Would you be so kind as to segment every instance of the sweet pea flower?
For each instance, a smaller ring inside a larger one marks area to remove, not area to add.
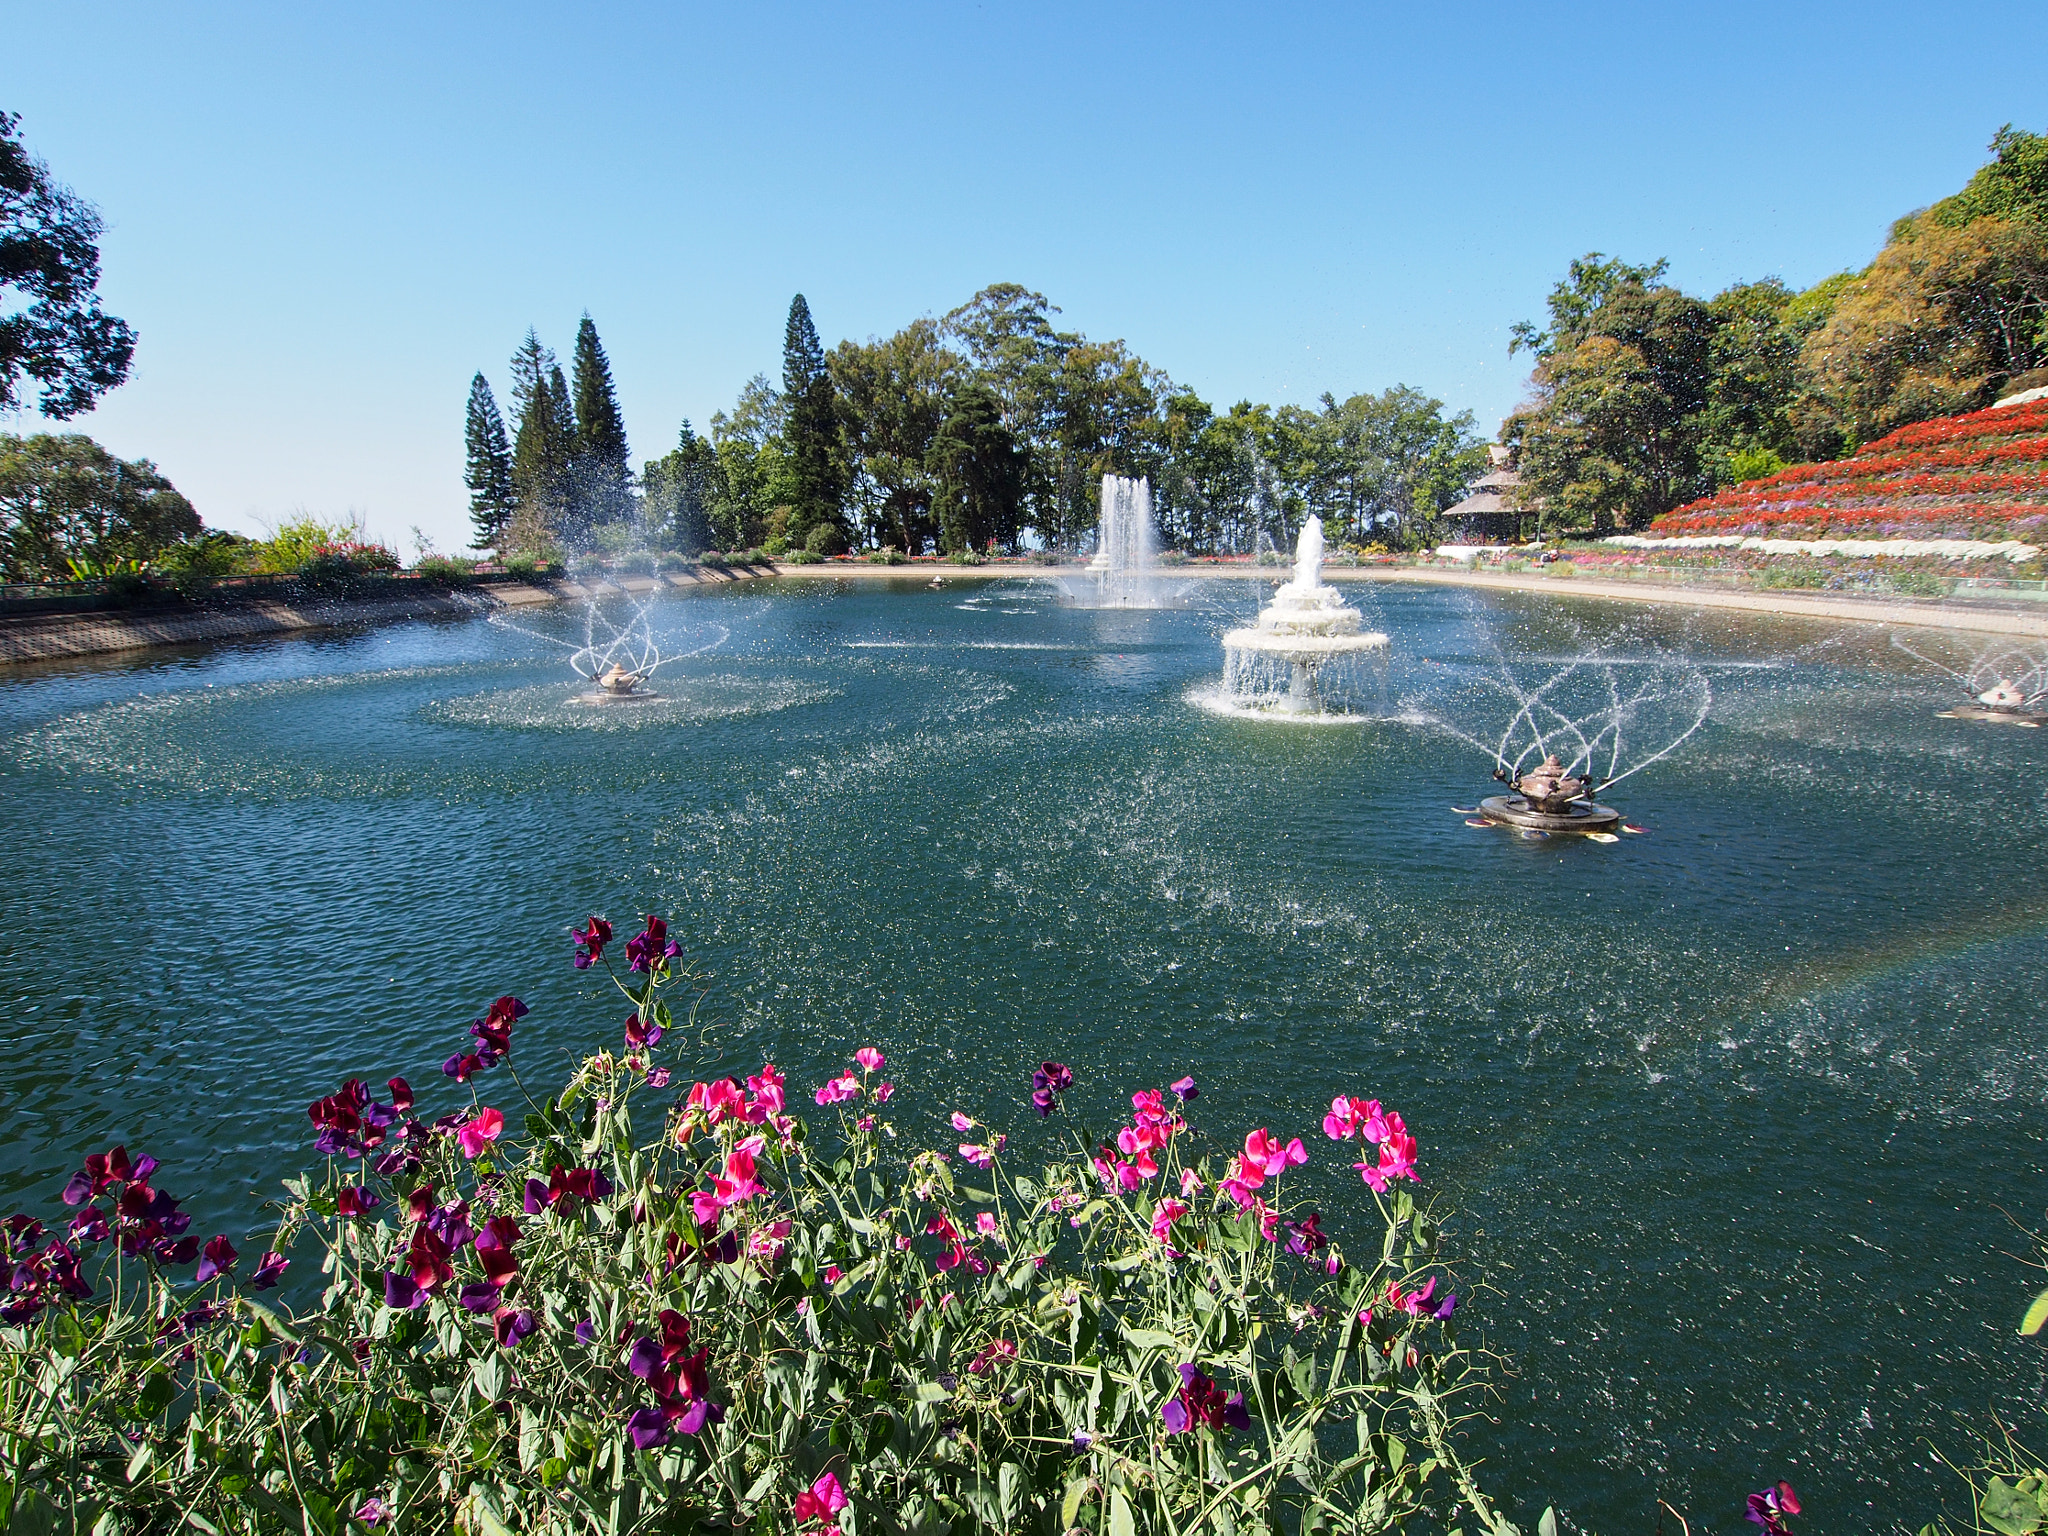
[[[839,1511],[847,1507],[848,1500],[836,1476],[828,1471],[818,1478],[810,1487],[799,1494],[792,1508],[792,1517],[800,1527],[815,1521],[822,1524],[830,1523]]]
[[[1183,1078],[1169,1085],[1169,1089],[1184,1104],[1199,1097],[1199,1092],[1191,1075]]]
[[[862,1047],[855,1052],[855,1060],[864,1072],[872,1072],[880,1069],[885,1063],[886,1059],[882,1052],[872,1047]]]
[[[1048,1116],[1057,1101],[1058,1096],[1072,1086],[1074,1078],[1071,1068],[1057,1062],[1043,1061],[1033,1074],[1032,1104],[1042,1117]]]
[[[393,1077],[387,1081],[387,1088],[392,1097],[394,1110],[401,1115],[411,1110],[414,1100],[413,1091],[404,1077]]]
[[[845,1101],[857,1097],[860,1092],[860,1083],[852,1072],[848,1071],[841,1076],[816,1090],[814,1094],[815,1102],[821,1106]]]
[[[572,937],[578,947],[573,963],[576,969],[587,969],[599,958],[613,937],[612,926],[605,920],[592,915],[585,929],[572,931]]]
[[[1801,1514],[1802,1508],[1799,1499],[1789,1483],[1782,1482],[1747,1497],[1745,1519],[1763,1527],[1768,1536],[1789,1536],[1789,1529],[1783,1522],[1782,1516]]]
[[[381,1197],[371,1190],[358,1186],[345,1186],[338,1192],[336,1209],[339,1216],[347,1218],[361,1217],[381,1203]]]
[[[669,961],[679,957],[681,952],[678,944],[669,938],[666,921],[650,913],[643,932],[627,942],[627,952],[630,970],[636,973],[661,974],[666,972]]]
[[[486,1107],[461,1127],[456,1137],[466,1157],[472,1160],[482,1157],[489,1147],[503,1133],[504,1115],[496,1109]]]
[[[1285,1245],[1288,1253],[1300,1256],[1310,1256],[1327,1245],[1327,1239],[1320,1229],[1320,1213],[1312,1212],[1308,1217],[1300,1221],[1290,1221],[1285,1224],[1289,1233]]]
[[[822,1274],[828,1285],[836,1285],[843,1276],[843,1271],[835,1264],[827,1266]]]
[[[202,1284],[225,1274],[237,1262],[238,1254],[224,1234],[216,1236],[207,1242],[203,1248],[201,1261],[195,1273],[195,1281]]]
[[[411,1276],[394,1271],[385,1271],[383,1275],[386,1307],[399,1310],[413,1310],[423,1305],[427,1298],[427,1292],[415,1282]]]
[[[984,1236],[994,1236],[999,1230],[1000,1224],[997,1217],[993,1213],[983,1212],[978,1215],[976,1222],[978,1232]]]
[[[1151,1224],[1151,1232],[1154,1238],[1163,1243],[1167,1241],[1173,1222],[1188,1213],[1191,1208],[1184,1202],[1169,1196],[1161,1199],[1155,1209]]]
[[[628,1014],[625,1021],[623,1038],[627,1049],[637,1050],[657,1045],[665,1032],[661,1025],[651,1020],[643,1020],[637,1008]]]
[[[496,1343],[502,1348],[515,1348],[537,1328],[536,1315],[529,1309],[500,1306],[493,1313],[493,1330]]]
[[[259,1291],[273,1288],[280,1283],[282,1276],[290,1261],[274,1251],[266,1251],[262,1256],[251,1279],[251,1288]]]
[[[1290,1165],[1300,1165],[1307,1161],[1307,1153],[1299,1138],[1294,1138],[1283,1146],[1262,1127],[1247,1135],[1244,1145],[1245,1182],[1255,1189],[1264,1177],[1278,1176]],[[1263,1177],[1255,1182],[1249,1175],[1255,1167]]]
[[[1182,1385],[1174,1397],[1162,1407],[1162,1418],[1169,1434],[1186,1433],[1201,1424],[1218,1429],[1250,1427],[1249,1415],[1241,1392],[1225,1396],[1218,1385],[1190,1362],[1179,1366]]]
[[[872,1094],[874,1102],[878,1104],[886,1103],[892,1096],[894,1091],[893,1083],[885,1081],[876,1086]]]
[[[367,1525],[374,1527],[384,1522],[388,1517],[389,1512],[382,1499],[374,1496],[369,1498],[354,1511],[354,1517]]]
[[[747,1078],[747,1089],[764,1117],[781,1114],[784,1109],[784,1088],[786,1079],[778,1073],[772,1064],[764,1064],[760,1075]]]
[[[976,1122],[964,1114],[955,1110],[950,1116],[950,1123],[956,1131],[964,1134],[975,1127]]]

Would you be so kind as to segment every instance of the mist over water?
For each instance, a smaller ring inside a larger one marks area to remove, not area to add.
[[[2042,734],[1935,718],[1956,687],[1872,630],[1432,589],[1346,587],[1390,639],[1383,719],[1325,731],[1215,714],[1189,701],[1222,674],[1218,637],[1271,595],[1266,583],[1204,582],[1187,611],[1073,610],[1037,582],[790,584],[681,594],[654,607],[662,699],[620,710],[578,707],[561,645],[475,620],[16,671],[0,692],[10,879],[0,891],[0,988],[13,1028],[0,1079],[0,1186],[40,1212],[83,1153],[123,1139],[164,1159],[166,1185],[239,1243],[282,1177],[312,1161],[304,1105],[349,1075],[408,1074],[433,1113],[455,1102],[435,1066],[499,991],[531,1002],[514,1066],[538,1090],[581,1049],[614,1039],[620,1007],[568,964],[571,921],[666,912],[712,975],[704,1008],[713,1071],[778,1063],[805,1084],[867,1042],[889,1052],[903,1126],[937,1134],[951,1108],[1004,1125],[1025,1158],[1045,1143],[1024,1096],[1042,1055],[1074,1064],[1083,1116],[1101,1125],[1130,1091],[1195,1073],[1197,1121],[1221,1153],[1261,1123],[1310,1140],[1309,1177],[1340,1235],[1361,1188],[1315,1129],[1332,1093],[1373,1093],[1403,1111],[1421,1141],[1424,1186],[1457,1210],[1462,1334],[1505,1355],[1484,1474],[1521,1516],[1551,1500],[1592,1529],[1645,1529],[1661,1494],[1706,1530],[1738,1528],[1742,1493],[1782,1476],[1799,1486],[1814,1536],[1922,1523],[1933,1511],[1924,1439],[1965,1451],[1953,1414],[2042,1399],[2038,1352],[2012,1336],[2033,1277],[2007,1215],[2041,1215],[2048,912]],[[1507,707],[1482,720],[1474,680],[1507,658],[1524,681],[1591,651],[1693,668],[1712,685],[1709,718],[1680,748],[1605,797],[1648,834],[1610,847],[1471,829],[1450,809],[1486,792]],[[575,643],[581,621],[565,611],[519,622]]]

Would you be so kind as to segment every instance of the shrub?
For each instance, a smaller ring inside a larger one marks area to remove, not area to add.
[[[834,557],[848,553],[848,542],[844,533],[834,522],[823,522],[812,528],[804,541],[804,549],[813,554],[826,557]]]
[[[428,580],[447,586],[466,586],[475,582],[475,570],[472,562],[442,555],[426,555],[417,560],[413,568],[415,573]]]
[[[779,558],[790,549],[789,541],[785,537],[779,534],[771,534],[764,542],[763,549],[771,558]]]
[[[797,549],[782,557],[782,563],[801,565],[817,563],[822,563],[824,556],[808,549]]]
[[[1256,565],[1270,567],[1289,563],[1277,550],[1266,549],[1258,552],[1253,560]]]
[[[338,1531],[349,1518],[408,1532],[859,1531],[863,1533],[1394,1529],[1456,1522],[1508,1536],[1458,1455],[1454,1417],[1477,1375],[1457,1342],[1436,1217],[1415,1200],[1417,1142],[1377,1101],[1338,1097],[1323,1128],[1371,1184],[1380,1221],[1349,1251],[1293,1193],[1307,1147],[1256,1128],[1227,1159],[1192,1146],[1193,1080],[1136,1093],[1112,1147],[1078,1130],[1043,1168],[1013,1171],[1003,1135],[955,1112],[955,1153],[909,1149],[894,1127],[882,1052],[866,1048],[810,1098],[831,1113],[807,1125],[774,1066],[667,1095],[673,1045],[698,1037],[662,994],[692,980],[660,918],[624,945],[630,968],[612,971],[611,926],[596,918],[576,933],[578,967],[605,969],[630,1007],[620,1042],[589,1056],[517,1123],[485,1100],[529,1091],[489,1076],[511,1054],[524,1003],[501,996],[443,1066],[451,1108],[431,1122],[403,1077],[377,1095],[355,1078],[310,1107],[323,1169],[289,1181],[276,1236],[250,1266],[223,1235],[201,1243],[149,1160],[118,1148],[88,1159],[63,1192],[76,1213],[60,1238],[24,1214],[5,1224],[16,1269],[0,1326],[0,1445],[17,1529],[154,1529]],[[303,1313],[261,1298],[315,1249],[325,1289]],[[1066,1126],[1071,1071],[1049,1061],[1034,1076],[1033,1107]]]
[[[971,548],[964,548],[950,558],[956,563],[967,566],[979,566],[986,563],[986,557],[979,552]]]
[[[1186,565],[1189,561],[1189,557],[1182,551],[1175,549],[1160,552],[1157,558],[1157,564],[1163,567],[1174,567]]]
[[[531,553],[521,552],[507,555],[503,562],[507,573],[524,580],[531,580],[549,568],[549,562]]]

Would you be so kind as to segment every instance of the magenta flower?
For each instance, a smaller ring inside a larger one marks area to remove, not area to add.
[[[584,930],[572,930],[572,936],[578,947],[573,963],[576,969],[586,969],[600,957],[612,938],[613,932],[611,925],[603,919],[592,916]]]
[[[821,1106],[845,1101],[857,1097],[860,1092],[859,1080],[849,1071],[815,1091],[814,1098],[816,1103]]]
[[[786,1078],[777,1072],[772,1064],[764,1064],[760,1075],[747,1078],[747,1089],[752,1098],[748,1118],[754,1123],[760,1123],[770,1115],[779,1115],[784,1111]],[[757,1109],[760,1116],[756,1119],[754,1113]]]
[[[389,1511],[381,1499],[373,1496],[366,1500],[354,1513],[354,1517],[367,1525],[374,1527],[384,1522],[388,1517]]]
[[[1185,1202],[1169,1196],[1161,1199],[1156,1208],[1151,1224],[1151,1232],[1154,1238],[1163,1243],[1167,1241],[1172,1224],[1191,1209]]]
[[[486,1280],[467,1283],[457,1294],[458,1303],[465,1309],[473,1313],[494,1312],[499,1302],[502,1287]]]
[[[228,1272],[237,1261],[239,1255],[224,1235],[217,1235],[204,1245],[199,1266],[195,1273],[195,1281],[202,1284]]]
[[[1162,1407],[1162,1418],[1169,1433],[1185,1433],[1200,1424],[1218,1429],[1251,1427],[1242,1392],[1225,1395],[1217,1384],[1190,1362],[1179,1366],[1182,1384],[1176,1395]]]
[[[1062,1093],[1073,1085],[1073,1074],[1070,1068],[1057,1062],[1045,1061],[1034,1071],[1032,1101],[1034,1107],[1042,1117],[1048,1116]]]
[[[1327,1239],[1320,1229],[1320,1213],[1312,1212],[1308,1217],[1300,1221],[1289,1221],[1285,1223],[1289,1234],[1284,1247],[1289,1253],[1299,1256],[1310,1256],[1327,1245]]]
[[[407,1113],[412,1107],[414,1100],[413,1091],[404,1077],[393,1077],[387,1081],[387,1088],[392,1097],[394,1110],[401,1115]]]
[[[624,1028],[624,1043],[628,1048],[637,1050],[658,1044],[665,1032],[661,1025],[650,1020],[642,1020],[639,1010],[635,1009],[627,1015]]]
[[[495,1108],[486,1107],[458,1130],[457,1139],[466,1157],[473,1161],[483,1156],[490,1146],[502,1133],[505,1124],[503,1114]]]
[[[880,1050],[872,1047],[862,1047],[855,1052],[855,1060],[865,1073],[878,1070],[885,1064],[886,1058]]]
[[[894,1087],[891,1082],[885,1081],[875,1086],[872,1093],[873,1101],[878,1104],[886,1103],[893,1095]]]
[[[976,1122],[961,1112],[955,1111],[950,1116],[950,1123],[956,1131],[964,1134],[974,1128]]]
[[[251,1288],[259,1291],[274,1288],[280,1281],[290,1261],[274,1251],[266,1251],[262,1256],[251,1279]]]
[[[1300,1138],[1295,1138],[1283,1146],[1262,1127],[1247,1135],[1244,1145],[1244,1181],[1254,1189],[1267,1177],[1279,1176],[1287,1166],[1304,1164],[1308,1158]],[[1254,1168],[1261,1176],[1255,1180],[1250,1175]]]
[[[1789,1483],[1781,1481],[1774,1486],[1747,1496],[1745,1518],[1763,1527],[1768,1536],[1790,1536],[1789,1529],[1783,1522],[1783,1516],[1798,1516],[1802,1511],[1800,1501]]]
[[[828,1471],[818,1478],[810,1487],[799,1494],[792,1507],[791,1516],[799,1527],[815,1522],[828,1525],[839,1512],[847,1507],[848,1500],[836,1476]]]
[[[344,1186],[337,1194],[337,1215],[346,1218],[360,1217],[381,1203],[381,1197],[371,1190],[358,1186]]]
[[[681,952],[678,944],[669,938],[667,923],[659,917],[649,914],[643,932],[627,942],[627,953],[630,970],[637,973],[661,974],[665,972],[669,961],[679,957]]]

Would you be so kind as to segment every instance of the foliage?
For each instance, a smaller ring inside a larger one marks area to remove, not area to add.
[[[1995,134],[1988,147],[1995,158],[1992,163],[1979,169],[1960,192],[1935,204],[1929,213],[1936,222],[1958,228],[1982,218],[2048,227],[2048,137],[2013,128],[2008,122]]]
[[[937,322],[922,317],[887,339],[867,343],[841,342],[827,360],[838,399],[848,461],[854,468],[850,496],[870,534],[915,551],[941,537],[935,507],[944,479],[941,463],[934,459],[934,445],[963,385],[965,360],[945,346]]]
[[[451,586],[466,586],[474,584],[476,577],[475,567],[472,561],[428,553],[419,558],[412,568],[417,575],[442,585]]]
[[[628,446],[609,363],[592,320],[587,311],[580,319],[573,359],[575,444],[573,457],[571,506],[565,535],[572,544],[579,542],[589,528],[602,523],[632,521],[635,512]]]
[[[137,341],[127,323],[103,313],[96,290],[100,274],[98,241],[104,227],[97,210],[51,178],[48,166],[28,153],[18,135],[20,117],[0,110],[0,292],[26,300],[25,307],[0,312],[0,413],[23,408],[22,379],[33,379],[39,387],[38,410],[52,420],[66,420],[88,409],[126,378]]]
[[[19,582],[69,579],[75,561],[101,570],[125,563],[151,561],[201,533],[200,517],[150,461],[122,461],[87,436],[75,434],[20,437],[0,433],[0,579]]]
[[[807,552],[818,556],[830,557],[848,553],[848,544],[844,534],[834,522],[820,522],[811,528],[805,539],[804,547]]]
[[[252,569],[254,541],[240,535],[224,531],[207,531],[161,550],[149,563],[150,572],[168,579],[175,590],[187,597],[199,596],[212,582]]]
[[[476,549],[488,549],[498,547],[517,504],[513,488],[512,453],[501,414],[485,376],[480,371],[473,377],[466,413],[465,436],[465,484],[470,491],[470,512]]]
[[[348,1519],[405,1532],[635,1532],[793,1528],[808,1532],[1381,1531],[1456,1523],[1511,1536],[1460,1458],[1455,1427],[1479,1376],[1456,1336],[1438,1218],[1411,1194],[1418,1147],[1399,1117],[1374,1101],[1338,1096],[1322,1128],[1367,1180],[1379,1219],[1350,1251],[1291,1193],[1308,1148],[1257,1127],[1228,1158],[1195,1145],[1193,1080],[1135,1093],[1112,1146],[1080,1130],[1039,1169],[1013,1172],[1004,1135],[954,1112],[957,1153],[906,1150],[881,1052],[866,1048],[813,1095],[823,1126],[792,1114],[779,1072],[702,1082],[670,1099],[668,1053],[694,1031],[664,990],[690,980],[662,920],[650,918],[612,979],[628,1004],[622,1044],[589,1056],[515,1125],[482,1091],[511,1054],[524,1003],[501,996],[444,1066],[456,1105],[431,1122],[402,1077],[379,1099],[355,1079],[310,1107],[325,1167],[293,1180],[269,1250],[248,1267],[223,1235],[202,1244],[150,1160],[119,1149],[89,1159],[63,1192],[75,1214],[60,1237],[26,1214],[5,1224],[16,1276],[0,1322],[0,1468],[16,1528],[86,1530],[108,1512],[125,1529],[337,1532]],[[317,1250],[325,1288],[303,1312],[258,1297]],[[1048,1061],[1034,1077],[1032,1105],[1064,1126],[1073,1073]],[[611,926],[595,918],[578,933],[578,965],[610,967]]]
[[[786,410],[785,434],[791,482],[789,537],[807,541],[812,529],[825,524],[838,528],[844,489],[834,385],[805,297],[800,293],[793,297],[786,322],[783,362],[783,398]]]
[[[785,554],[775,556],[784,563],[798,565],[821,563],[826,557],[820,553],[804,548],[789,551]]]
[[[397,554],[390,547],[369,540],[360,520],[330,523],[305,512],[276,527],[266,539],[254,543],[249,552],[251,568],[258,573],[292,575],[321,584],[342,584],[364,574],[393,572],[401,567]]]
[[[713,512],[721,492],[721,468],[716,449],[709,440],[697,436],[686,418],[680,429],[677,447],[661,459],[646,462],[642,476],[644,517],[649,527],[664,530],[662,542],[692,556],[709,547],[714,537]]]
[[[1000,402],[990,388],[977,382],[962,389],[928,448],[928,460],[936,475],[940,531],[937,546],[944,553],[1015,544],[1020,533],[1024,498],[1029,476],[1028,455],[1003,422]]]
[[[552,544],[562,539],[570,517],[576,449],[575,426],[567,388],[552,352],[543,346],[531,328],[511,360],[512,401],[516,422],[512,461],[512,486],[517,505],[505,537],[511,538],[511,524],[520,525],[522,543],[512,547],[534,548],[543,536]]]

